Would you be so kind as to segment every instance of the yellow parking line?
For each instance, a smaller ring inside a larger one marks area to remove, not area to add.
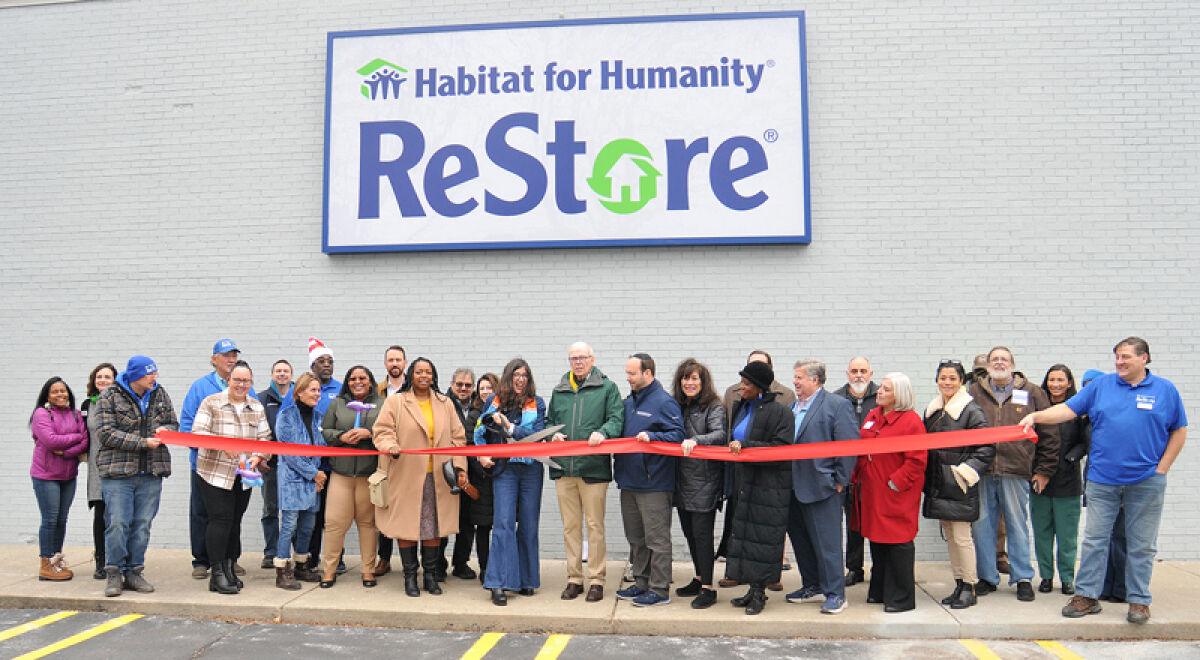
[[[61,611],[54,614],[43,617],[30,622],[13,627],[0,632],[0,642],[38,628],[63,619],[78,613],[77,611]]]
[[[1083,660],[1082,656],[1080,656],[1068,650],[1060,643],[1056,641],[1038,641],[1037,643],[1042,647],[1062,660]]]
[[[565,648],[572,637],[569,635],[551,635],[535,657],[535,660],[555,660]]]
[[[504,633],[486,633],[479,638],[475,643],[461,658],[461,660],[479,660],[487,654],[504,635]]]
[[[959,639],[958,641],[976,656],[982,660],[1001,660],[1001,658],[993,652],[984,644],[978,640],[972,639]]]
[[[55,643],[19,656],[13,660],[34,660],[48,655],[127,624],[144,616],[140,614],[130,614],[109,621]]]

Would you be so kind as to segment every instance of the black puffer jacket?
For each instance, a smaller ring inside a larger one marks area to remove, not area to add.
[[[713,512],[724,497],[724,466],[722,462],[695,458],[679,458],[676,465],[676,477],[675,504],[681,509],[694,512]],[[726,424],[726,412],[724,406],[715,400],[707,407],[702,407],[694,402],[686,402],[682,408],[685,440],[692,439],[701,446],[725,446],[729,441]]]
[[[1057,470],[1048,483],[1042,494],[1049,497],[1077,497],[1083,494],[1080,460],[1089,452],[1091,429],[1090,420],[1085,415],[1057,425],[1060,439],[1060,450]]]
[[[972,485],[963,493],[949,467],[966,463],[981,476],[987,472],[995,457],[995,444],[979,445],[930,450],[926,470],[922,516],[932,519],[969,522],[977,521],[980,513],[979,490],[978,484]],[[943,408],[940,394],[926,407],[925,428],[928,433],[987,428],[988,422],[981,408],[964,390],[960,390]]]
[[[755,586],[763,586],[779,582],[788,518],[787,512],[792,496],[792,475],[790,461],[735,463],[739,476],[738,501],[734,515],[727,565],[727,577]],[[759,400],[752,402],[741,401],[734,412],[730,435],[751,406],[755,408],[743,443],[743,448],[791,445],[795,419],[789,409],[776,401],[774,393],[768,392]]]

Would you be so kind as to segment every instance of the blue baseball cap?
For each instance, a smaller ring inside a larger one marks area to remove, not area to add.
[[[212,355],[224,354],[230,352],[242,352],[231,339],[225,338],[216,342],[213,347]]]
[[[157,373],[158,369],[154,361],[149,357],[142,355],[135,355],[128,360],[126,370],[130,382],[135,381],[145,376],[152,374]]]
[[[1084,374],[1081,383],[1085,385],[1092,380],[1097,377],[1104,375],[1104,372],[1096,369],[1088,369]]]

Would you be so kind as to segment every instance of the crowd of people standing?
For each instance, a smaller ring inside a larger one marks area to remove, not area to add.
[[[615,594],[641,608],[671,603],[672,518],[678,515],[695,576],[673,592],[700,610],[718,602],[716,586],[743,585],[748,589],[730,603],[758,615],[781,582],[785,542],[790,538],[802,586],[784,597],[790,603],[818,602],[826,615],[846,610],[846,587],[869,580],[866,601],[893,613],[915,609],[914,542],[921,516],[940,522],[956,587],[941,603],[959,610],[1000,589],[1002,569],[1020,601],[1034,601],[1034,556],[1043,594],[1052,591],[1056,567],[1062,593],[1072,596],[1062,615],[1075,618],[1100,611],[1099,599],[1129,600],[1129,622],[1149,620],[1149,582],[1168,471],[1186,440],[1186,414],[1173,384],[1149,372],[1149,344],[1132,336],[1114,346],[1116,373],[1089,371],[1078,387],[1067,365],[1050,366],[1039,386],[1016,369],[1012,351],[1000,345],[977,357],[969,372],[958,360],[942,360],[932,372],[939,393],[919,412],[909,376],[893,371],[876,382],[868,358],[851,359],[844,387],[828,391],[826,364],[809,358],[793,364],[791,389],[778,382],[771,355],[755,350],[721,398],[709,368],[692,357],[677,365],[669,390],[658,380],[654,358],[633,353],[624,363],[628,397],[598,368],[588,343],[568,347],[568,368],[546,398],[539,396],[530,364],[514,358],[496,375],[459,367],[443,392],[435,364],[392,345],[384,352],[385,379],[356,364],[337,382],[332,349],[309,338],[309,370],[296,376],[286,359],[273,363],[267,388],[253,392],[253,373],[233,341],[223,338],[212,347],[213,371],[192,383],[178,416],[150,357],[134,355],[121,372],[107,362],[92,369],[81,407],[65,380],[51,377],[40,390],[29,424],[35,442],[30,476],[41,515],[39,579],[70,580],[61,550],[80,461],[88,462],[88,502],[93,511],[95,574],[108,596],[155,590],[143,574],[150,529],[172,463],[156,432],[175,430],[247,440],[374,450],[381,454],[334,457],[191,449],[190,454],[192,575],[221,595],[241,592],[241,522],[260,474],[263,491],[264,568],[275,568],[277,588],[296,591],[305,580],[330,589],[345,571],[344,542],[352,522],[358,530],[362,587],[374,588],[399,553],[406,595],[441,594],[447,575],[480,581],[497,607],[541,589],[538,528],[547,466],[558,497],[568,569],[561,599],[603,600],[606,580],[605,506],[609,483],[616,482],[633,583]],[[697,446],[720,447],[734,455],[747,448],[869,439],[884,447],[895,438],[1017,425],[1037,434],[1037,439],[801,460],[729,462],[690,457]],[[406,453],[405,449],[584,440],[597,453],[545,459]],[[613,437],[680,444],[682,457],[645,453],[601,453]],[[1076,539],[1084,492],[1090,506],[1082,545]],[[724,580],[714,576],[717,556],[726,557]],[[716,513],[725,510],[721,542],[716,541]],[[864,540],[870,542],[870,576],[864,564]],[[479,572],[467,564],[474,548]],[[1076,581],[1077,547],[1083,558]]]

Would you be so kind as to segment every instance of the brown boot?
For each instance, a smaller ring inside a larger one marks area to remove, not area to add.
[[[40,581],[64,581],[72,579],[73,575],[71,571],[61,564],[62,559],[61,554],[57,554],[51,558],[42,557],[38,576]]]
[[[275,586],[282,589],[289,590],[299,590],[303,587],[295,578],[290,560],[274,558],[273,562],[275,566],[276,576]]]
[[[376,577],[380,577],[389,573],[391,569],[390,564],[390,560],[378,560],[375,566],[374,574]]]

